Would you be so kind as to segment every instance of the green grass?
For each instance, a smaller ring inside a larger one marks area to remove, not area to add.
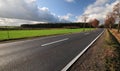
[[[43,36],[53,35],[60,34],[72,33],[81,32],[83,31],[82,27],[81,29],[53,29],[39,30],[10,30],[9,33],[9,39],[23,38],[30,37]],[[7,40],[8,38],[8,31],[7,30],[5,31],[0,31],[0,40]],[[86,28],[86,31],[90,30],[90,28]]]

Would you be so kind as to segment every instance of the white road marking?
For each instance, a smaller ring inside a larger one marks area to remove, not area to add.
[[[23,40],[13,41],[13,42],[0,43],[0,47],[3,47],[7,45],[14,45],[14,44],[20,44],[26,42],[36,41],[36,40],[43,40],[43,39],[54,38],[58,36],[49,36],[49,37],[38,37],[38,38],[34,38],[34,39],[27,39],[25,40],[23,39]],[[59,35],[58,35],[59,36]]]
[[[85,35],[91,34],[89,33],[85,33]]]
[[[49,45],[60,42],[68,40],[70,38],[66,38],[64,39],[63,39],[55,41],[48,43],[42,45],[40,46],[45,46]]]
[[[99,37],[103,34],[105,30],[97,36],[85,49],[81,52],[71,61],[60,71],[67,71],[76,61],[76,59],[77,61],[79,57],[80,58],[90,47]]]

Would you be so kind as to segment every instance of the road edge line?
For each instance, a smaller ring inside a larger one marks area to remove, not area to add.
[[[106,31],[104,29],[103,32],[98,35],[87,47],[83,50],[81,51],[83,52],[81,52],[72,60],[60,71],[67,71],[78,59],[79,58],[90,48],[90,45],[91,47],[93,43]]]

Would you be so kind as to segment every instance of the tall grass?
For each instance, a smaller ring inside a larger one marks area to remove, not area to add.
[[[105,57],[106,61],[106,65],[105,63],[106,67],[106,71],[120,71],[120,44],[112,34],[112,33],[108,31],[108,34],[106,40],[107,47],[106,45],[107,49],[107,53],[106,51],[107,55]]]

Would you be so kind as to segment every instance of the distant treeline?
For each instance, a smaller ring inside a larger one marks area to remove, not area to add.
[[[39,24],[24,24],[20,26],[23,28],[83,28],[83,26],[87,28],[91,28],[90,27],[89,23],[47,23],[41,24],[37,23]],[[92,27],[92,26],[91,25],[91,27]]]
[[[39,29],[43,29],[56,28],[66,28],[71,29],[80,28],[84,28],[82,27],[87,28],[94,28],[88,23],[38,23],[36,24],[24,24],[18,27],[14,26],[6,26],[0,27],[0,30],[30,30]]]
[[[86,28],[93,28],[93,26],[92,26],[88,23],[45,23],[43,24],[40,23],[36,24],[24,24],[20,26],[15,27],[17,26],[0,26],[0,30],[30,30],[39,29],[43,29],[56,28],[69,28],[70,29],[81,28],[85,27]],[[109,28],[105,25],[103,24],[98,27],[100,28]],[[118,24],[114,24],[113,23],[112,28],[117,28]]]
[[[3,26],[5,27],[0,27],[0,30],[24,30],[26,28],[18,27],[13,27]]]

